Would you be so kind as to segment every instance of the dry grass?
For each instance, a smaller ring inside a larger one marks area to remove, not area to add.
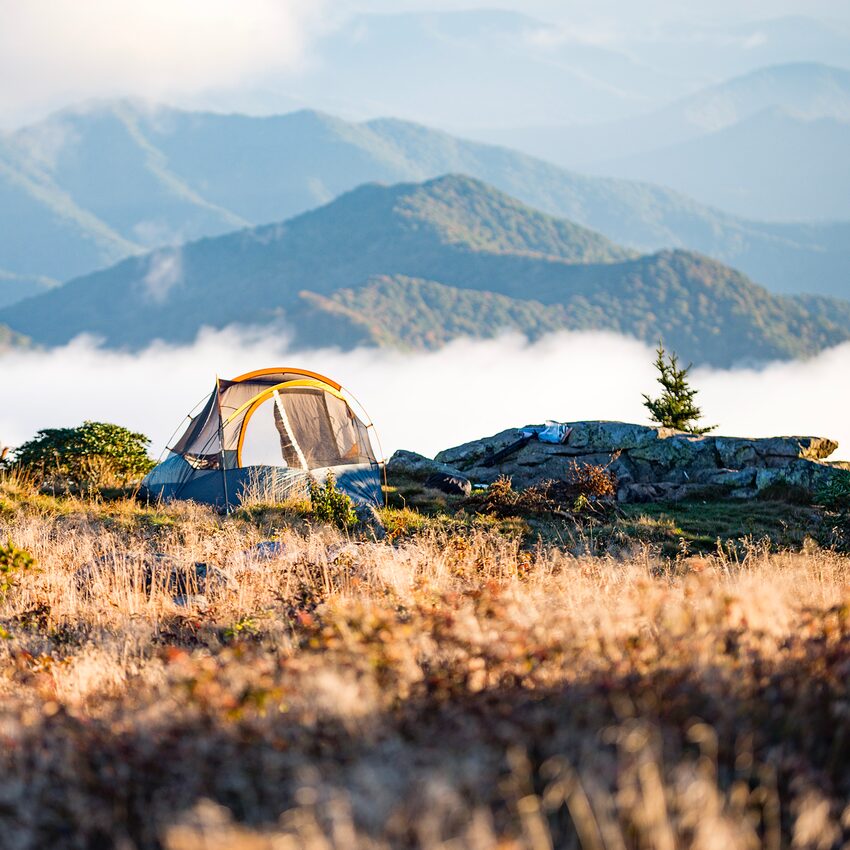
[[[293,528],[284,515],[244,513],[225,519],[192,505],[156,508],[44,498],[8,484],[0,488],[0,535],[35,555],[39,571],[24,575],[0,604],[0,766],[0,848],[149,848],[189,850],[236,848],[561,848],[746,850],[759,847],[838,848],[850,838],[850,560],[823,550],[775,554],[753,545],[741,558],[698,557],[662,563],[648,550],[629,558],[581,557],[557,547],[522,548],[519,538],[492,528],[433,528],[379,542],[351,540],[330,529]],[[197,561],[221,568],[195,588]],[[253,545],[272,536],[281,546],[257,551]]]

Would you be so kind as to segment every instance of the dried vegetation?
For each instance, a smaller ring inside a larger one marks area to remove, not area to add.
[[[194,505],[154,507],[44,497],[10,481],[0,484],[0,539],[32,555],[36,564],[10,570],[0,606],[0,846],[4,848],[164,848],[180,850],[239,848],[471,848],[509,850],[556,848],[747,850],[751,848],[840,848],[850,841],[850,560],[812,545],[797,553],[746,543],[730,554],[662,558],[647,546],[619,556],[529,541],[499,525],[402,524],[384,542],[294,520],[286,510],[245,511],[225,519]]]

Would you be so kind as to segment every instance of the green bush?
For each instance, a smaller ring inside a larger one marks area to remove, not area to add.
[[[309,490],[312,508],[312,512],[316,519],[324,523],[333,524],[342,529],[349,528],[357,523],[357,516],[352,501],[348,495],[337,489],[335,479],[332,473],[328,473],[325,483],[321,485],[314,481],[310,481]]]
[[[32,568],[35,564],[35,558],[26,550],[17,547],[10,541],[4,546],[0,544],[0,597],[5,597],[8,592],[17,585],[20,574]]]
[[[76,428],[42,429],[35,437],[18,448],[15,453],[15,466],[33,475],[42,483],[49,482],[57,486],[88,491],[110,486],[124,486],[140,478],[154,466],[154,462],[146,455],[150,440],[144,435],[113,424],[87,421]]]
[[[823,486],[818,490],[815,496],[816,503],[829,508],[844,509],[850,508],[850,471],[846,475],[836,476],[832,478]]]

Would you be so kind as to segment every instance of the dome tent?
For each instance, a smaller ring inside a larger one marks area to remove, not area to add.
[[[230,380],[217,379],[214,390],[161,462],[142,481],[141,494],[152,498],[193,500],[227,509],[252,496],[275,502],[295,491],[302,490],[310,476],[321,483],[332,472],[338,488],[358,502],[381,504],[381,466],[373,449],[368,426],[356,415],[341,385],[317,373],[287,367],[256,370]]]

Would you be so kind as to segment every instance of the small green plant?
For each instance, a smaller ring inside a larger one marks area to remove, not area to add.
[[[573,513],[578,514],[586,511],[591,508],[591,503],[588,497],[584,493],[580,493],[574,501],[572,508]]]
[[[242,638],[250,638],[255,637],[258,633],[258,627],[256,621],[251,616],[243,616],[236,621],[224,631],[224,637],[228,640],[236,640]]]
[[[10,539],[5,546],[0,545],[0,596],[5,597],[18,583],[21,574],[33,568],[36,562],[33,556],[26,550],[15,546]]]
[[[662,343],[659,342],[655,364],[659,374],[657,379],[664,391],[656,400],[644,393],[644,404],[650,412],[651,420],[663,426],[699,435],[712,431],[716,426],[700,427],[698,423],[702,415],[701,409],[694,402],[697,391],[690,386],[687,380],[691,365],[680,369],[676,353],[666,353]]]
[[[850,508],[850,471],[845,475],[837,476],[831,479],[819,489],[815,495],[815,502],[828,508],[842,509],[846,509]]]
[[[348,495],[337,489],[335,479],[332,473],[328,474],[323,486],[312,480],[309,485],[309,492],[313,514],[317,520],[324,523],[333,524],[342,529],[350,528],[357,523],[357,516],[352,501]]]
[[[32,439],[20,446],[15,452],[15,464],[17,468],[32,475],[42,483],[48,482],[71,489],[77,489],[90,492],[105,486],[123,486],[143,476],[155,465],[146,453],[150,440],[144,435],[110,423],[87,421],[75,428],[43,429]]]

